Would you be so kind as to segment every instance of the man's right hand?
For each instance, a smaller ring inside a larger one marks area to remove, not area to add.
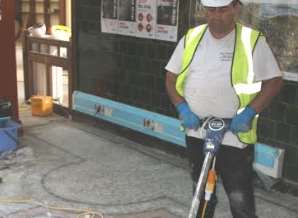
[[[195,129],[195,130],[199,128],[200,124],[200,120],[198,116],[194,113],[191,110],[188,105],[185,101],[182,102],[176,105],[176,108],[179,113],[180,121],[181,119],[183,127],[190,129]]]

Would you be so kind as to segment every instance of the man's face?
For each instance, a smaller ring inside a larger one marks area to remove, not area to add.
[[[227,32],[231,30],[234,26],[235,21],[234,20],[237,12],[237,8],[231,3],[230,5],[222,7],[205,7],[205,8],[207,12],[207,19],[208,25],[210,29],[213,33],[222,34]]]

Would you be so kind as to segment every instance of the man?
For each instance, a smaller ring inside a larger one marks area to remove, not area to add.
[[[199,128],[203,119],[209,116],[214,116],[224,118],[231,118],[230,130],[225,135],[221,146],[217,154],[216,168],[223,181],[223,185],[229,199],[231,211],[234,218],[256,218],[252,181],[253,144],[257,141],[256,131],[258,114],[269,104],[272,99],[280,90],[282,86],[282,74],[274,57],[264,37],[260,32],[236,23],[235,19],[238,15],[240,4],[239,0],[202,0],[201,2],[206,10],[207,24],[190,29],[178,44],[166,68],[167,72],[166,85],[169,96],[178,111],[182,124],[186,129],[186,140],[190,163],[192,168],[192,180],[197,183],[204,157],[203,146],[203,131]],[[207,207],[206,217],[213,217],[217,197],[213,197]]]

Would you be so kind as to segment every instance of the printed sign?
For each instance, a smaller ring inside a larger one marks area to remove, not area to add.
[[[178,5],[178,1],[176,0],[158,0],[157,7],[157,18],[156,37],[157,39],[171,41],[177,41],[177,27],[178,9],[177,11]]]
[[[122,35],[131,35],[131,36],[135,35],[136,30],[135,27],[136,25],[135,20],[135,16],[136,0],[119,0],[118,7],[119,14],[118,21],[118,33]]]
[[[170,41],[177,41],[178,19],[178,0],[102,0],[101,11],[101,28],[102,32],[146,38]]]
[[[102,0],[101,20],[101,28],[102,32],[113,33],[117,33],[118,31],[118,0]]]
[[[156,14],[155,10],[156,8],[155,1],[149,0],[138,0],[137,3],[137,36],[147,38],[155,38],[155,14]]]

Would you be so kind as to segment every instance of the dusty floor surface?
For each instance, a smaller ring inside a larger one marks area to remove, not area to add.
[[[29,110],[24,107],[21,111],[21,119],[24,125],[24,135],[20,139],[20,146],[17,152],[11,154],[0,160],[0,176],[4,180],[0,184],[0,218],[40,218],[77,217],[85,211],[77,211],[82,208],[100,212],[104,218],[183,218],[187,217],[191,199],[191,182],[188,172],[187,161],[180,157],[146,146],[137,143],[115,134],[94,123],[75,122],[55,115],[47,118],[32,117]],[[277,192],[268,192],[257,189],[255,194],[258,217],[263,218],[298,218],[298,198],[291,195]],[[219,203],[216,212],[216,218],[230,218],[229,205],[220,182],[218,188]],[[54,210],[53,205],[59,209],[71,208],[67,211]],[[34,200],[19,204],[21,199]]]

